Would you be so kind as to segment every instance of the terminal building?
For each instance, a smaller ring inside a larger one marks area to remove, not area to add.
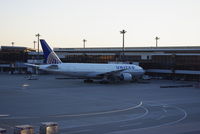
[[[188,80],[198,80],[200,75],[200,47],[195,47],[127,47],[123,52],[122,48],[117,47],[107,48],[54,48],[55,53],[56,52],[63,62],[67,62],[88,63],[96,63],[123,62],[133,64],[138,64],[146,70],[146,74],[156,77],[174,78]]]
[[[26,72],[27,68],[24,64],[25,63],[28,61],[29,56],[29,52],[36,52],[36,50],[29,48],[25,47],[13,46],[1,46],[0,51],[0,71],[1,73],[5,72],[14,73],[22,73]]]
[[[54,48],[54,50],[63,62],[72,63],[123,63],[138,64],[146,70],[146,74],[155,77],[184,79],[185,80],[199,80],[200,76],[200,47],[196,46],[197,47],[191,47],[127,47],[123,52],[123,49],[119,47],[101,48]],[[42,52],[38,53],[34,49],[23,47],[14,47],[2,46],[0,52],[0,72],[8,72],[12,71],[20,73],[28,71],[29,72],[35,73],[35,70],[32,70],[23,65],[23,63],[42,64],[44,63],[43,54]]]

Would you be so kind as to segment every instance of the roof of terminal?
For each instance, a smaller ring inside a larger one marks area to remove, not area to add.
[[[19,46],[1,46],[1,51],[24,51],[31,52],[32,50],[32,52],[37,50],[31,48]]]
[[[192,47],[187,46],[184,46],[180,47],[125,47],[125,50],[128,51],[186,51],[184,50],[188,51],[186,50],[191,51],[200,51],[200,46],[190,46]],[[120,47],[104,47],[100,48],[100,47],[98,48],[54,48],[54,51],[58,51],[56,52],[61,51],[59,52],[64,51],[122,51],[122,48]]]

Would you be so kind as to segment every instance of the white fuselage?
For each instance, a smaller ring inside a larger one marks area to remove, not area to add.
[[[59,73],[74,77],[84,77],[93,78],[98,76],[102,74],[115,72],[119,71],[119,73],[115,73],[115,75],[119,75],[122,73],[129,73],[133,76],[140,76],[144,74],[144,70],[139,66],[131,64],[100,64],[82,63],[63,63],[59,64],[51,64],[41,65],[40,64],[39,69],[51,72]],[[124,70],[122,71],[120,71],[120,70]]]

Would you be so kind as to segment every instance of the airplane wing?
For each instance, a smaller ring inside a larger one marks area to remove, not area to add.
[[[109,77],[115,76],[119,74],[121,72],[125,70],[128,70],[126,69],[120,69],[122,70],[117,70],[103,73],[93,72],[94,73],[89,73],[86,77],[90,78],[94,78],[95,79],[96,78]]]
[[[113,76],[118,74],[128,69],[120,69],[122,70],[117,70],[109,72],[99,74],[96,76]]]

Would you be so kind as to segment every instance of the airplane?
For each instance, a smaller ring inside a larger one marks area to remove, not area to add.
[[[131,64],[110,64],[90,63],[63,63],[59,58],[55,52],[51,48],[44,39],[40,39],[40,42],[43,50],[45,61],[46,64],[41,65],[37,65],[31,64],[31,66],[34,66],[41,70],[58,74],[62,74],[72,78],[83,79],[85,83],[90,83],[94,81],[92,80],[98,79],[103,80],[101,81],[105,83],[109,82],[128,81],[132,81],[139,78],[143,76],[144,72],[145,72],[143,68],[139,66]]]

